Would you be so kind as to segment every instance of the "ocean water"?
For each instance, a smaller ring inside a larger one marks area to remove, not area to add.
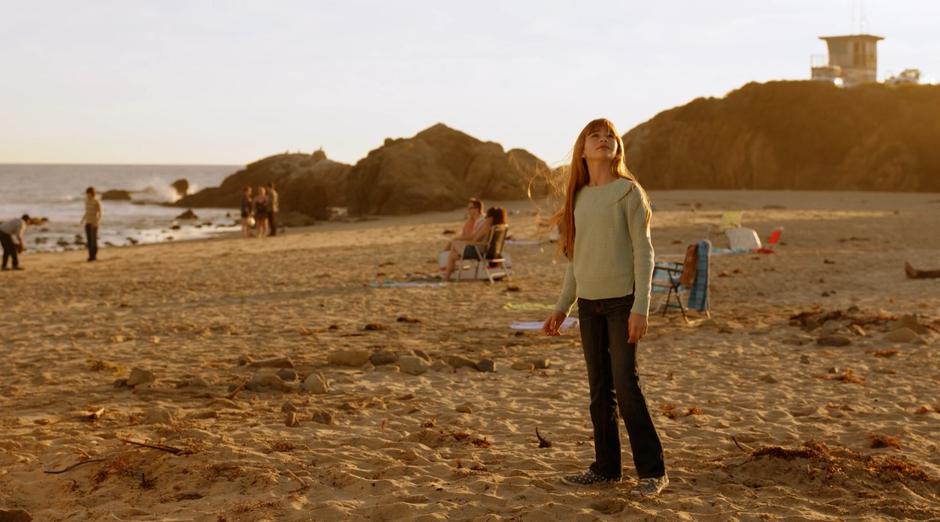
[[[238,170],[241,166],[124,165],[50,165],[0,164],[0,220],[5,221],[27,213],[32,217],[46,217],[47,223],[29,227],[25,237],[28,250],[43,251],[81,249],[85,231],[79,223],[84,213],[85,188],[92,186],[100,193],[110,189],[132,190],[132,201],[102,201],[102,222],[99,228],[99,248],[200,238],[229,233],[240,229],[236,222],[238,209],[194,209],[200,219],[189,221],[175,219],[184,209],[164,205],[180,198],[169,184],[182,177],[190,182],[190,193],[207,187],[219,185],[226,176]]]

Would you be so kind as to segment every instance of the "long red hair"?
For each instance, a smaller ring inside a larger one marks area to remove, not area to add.
[[[602,128],[611,132],[617,144],[615,156],[611,164],[611,174],[631,181],[640,192],[646,211],[646,219],[648,224],[651,215],[650,206],[645,193],[634,175],[630,172],[625,163],[623,143],[619,133],[614,125],[609,119],[599,118],[588,123],[579,134],[572,151],[571,162],[569,168],[569,177],[564,206],[561,211],[558,219],[562,253],[571,260],[573,256],[575,232],[574,209],[576,197],[581,188],[587,185],[590,180],[586,161],[583,155],[586,137],[595,129]]]

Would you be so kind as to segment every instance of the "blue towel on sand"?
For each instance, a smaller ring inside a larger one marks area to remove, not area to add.
[[[709,258],[712,247],[710,241],[703,240],[697,243],[697,258],[696,277],[691,289],[689,288],[688,307],[702,312],[708,309]]]

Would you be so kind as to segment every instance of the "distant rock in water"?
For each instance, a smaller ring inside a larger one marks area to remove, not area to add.
[[[408,139],[387,139],[382,147],[372,151],[355,165],[349,173],[346,201],[351,215],[371,214],[392,215],[410,214],[428,211],[446,211],[461,207],[469,197],[479,197],[485,199],[509,200],[525,198],[531,181],[550,171],[545,163],[524,150],[516,149],[506,153],[498,143],[484,142],[441,124],[437,124]],[[544,195],[547,189],[545,183],[536,183],[534,196]]]
[[[788,82],[750,83],[720,99],[702,98],[661,113],[624,135],[626,157],[629,168],[648,189],[788,189],[815,190],[940,191],[940,86],[888,86],[877,84],[842,89],[822,82]]]
[[[108,190],[101,193],[101,199],[105,201],[128,201],[132,200],[130,191],[113,189],[114,190]]]
[[[295,212],[319,219],[329,219],[328,206],[345,206],[347,175],[352,166],[327,159],[324,151],[320,150],[312,154],[290,153],[271,156],[250,164],[243,169],[225,178],[219,187],[208,188],[180,199],[174,204],[179,207],[202,208],[239,208],[244,186],[251,186],[256,196],[258,186],[273,182],[279,195],[279,210],[282,214]]]
[[[183,178],[174,181],[170,185],[177,193],[180,197],[185,197],[188,193],[190,185],[187,179]]]
[[[188,209],[176,217],[177,220],[196,220],[199,218],[192,209]]]

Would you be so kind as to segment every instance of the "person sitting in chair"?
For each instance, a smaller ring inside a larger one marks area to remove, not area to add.
[[[467,217],[462,227],[461,234],[446,243],[443,251],[450,251],[455,241],[468,241],[472,240],[476,233],[483,224],[485,218],[483,214],[483,202],[476,198],[472,198],[468,201],[467,212]]]
[[[507,214],[506,210],[500,207],[491,207],[487,210],[480,227],[476,229],[473,235],[466,240],[460,240],[456,239],[451,242],[447,263],[443,276],[443,280],[449,280],[456,267],[457,262],[462,259],[477,259],[478,257],[475,245],[486,246],[485,243],[489,235],[491,228],[495,225],[507,224]]]

